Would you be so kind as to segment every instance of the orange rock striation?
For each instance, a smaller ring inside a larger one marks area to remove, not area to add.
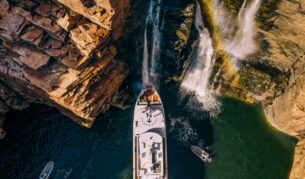
[[[17,5],[6,0],[0,0],[0,90],[3,87],[13,90],[20,101],[24,101],[48,104],[57,108],[63,113],[79,124],[89,128],[99,113],[107,109],[111,104],[111,98],[118,90],[128,73],[128,69],[125,63],[114,60],[117,50],[114,43],[121,36],[123,27],[129,10],[129,0],[81,0],[63,1],[65,0],[49,1],[21,0]],[[1,105],[9,106],[1,95],[0,97]]]

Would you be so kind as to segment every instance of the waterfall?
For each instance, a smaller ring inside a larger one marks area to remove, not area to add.
[[[219,107],[218,103],[214,96],[210,94],[208,89],[212,63],[214,50],[212,44],[212,40],[208,28],[204,27],[203,20],[201,13],[200,5],[197,3],[195,22],[195,26],[199,33],[199,43],[196,56],[191,65],[189,70],[186,74],[182,82],[181,87],[189,92],[195,93],[196,99],[201,103],[204,110],[209,111]]]
[[[200,33],[200,38],[198,50],[197,59],[194,63],[189,72],[187,72],[185,77],[181,85],[184,88],[190,91],[192,91],[196,92],[199,96],[203,97],[207,95],[208,89],[207,90],[210,74],[210,70],[213,52],[212,43],[208,30],[205,28],[202,29]]]
[[[161,39],[160,28],[160,13],[161,9],[160,6],[161,0],[151,0],[149,9],[148,14],[146,20],[146,26],[144,34],[144,42],[143,59],[142,76],[143,84],[146,85],[156,85],[157,81],[157,63],[160,57],[160,43]]]
[[[254,39],[256,33],[255,26],[255,16],[260,6],[260,0],[253,0],[247,9],[246,6],[247,0],[244,0],[244,2],[239,12],[238,17],[238,29],[234,37],[230,41],[230,42],[226,44],[226,50],[234,57],[238,59],[243,59],[254,52],[255,52],[256,48],[256,45]]]
[[[256,44],[254,39],[256,34],[255,21],[255,16],[261,4],[261,0],[254,0],[250,3],[246,0],[244,1],[240,9],[237,17],[237,21],[232,19],[228,13],[226,12],[222,6],[222,4],[217,1],[214,1],[215,17],[218,23],[219,27],[223,34],[225,41],[224,40],[225,50],[233,57],[233,61],[245,59],[247,56],[255,52],[256,48]]]
[[[144,37],[144,42],[143,57],[142,72],[142,80],[144,85],[148,85],[149,84],[149,80],[148,65],[148,54],[147,39],[147,33],[145,28]]]

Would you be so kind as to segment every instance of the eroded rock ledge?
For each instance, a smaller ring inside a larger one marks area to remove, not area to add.
[[[0,95],[1,109],[15,108],[22,109],[32,102],[48,104],[57,108],[80,125],[90,127],[98,114],[111,106],[111,98],[117,91],[128,73],[128,69],[125,63],[114,60],[117,50],[114,44],[120,37],[129,9],[129,0],[80,0],[66,1],[62,0],[52,1],[21,0],[16,3],[0,0],[0,81],[0,91],[5,89],[12,94],[5,93]]]

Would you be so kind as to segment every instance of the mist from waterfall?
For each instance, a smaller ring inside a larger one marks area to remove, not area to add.
[[[243,59],[254,52],[255,52],[256,48],[256,45],[254,39],[256,33],[255,24],[255,15],[259,8],[260,4],[260,0],[255,0],[251,3],[247,9],[245,8],[247,0],[245,0],[242,6],[238,15],[238,29],[233,39],[226,46],[226,50],[233,56],[239,59]]]
[[[161,4],[161,0],[151,0],[149,9],[148,14],[146,20],[146,26],[144,34],[144,47],[143,54],[142,75],[143,86],[152,85],[156,85],[157,81],[157,63],[160,57],[160,43],[161,39],[160,28],[160,13],[161,9],[160,4]]]
[[[197,3],[195,22],[195,26],[199,33],[199,43],[196,55],[194,59],[181,84],[182,89],[186,90],[187,92],[194,93],[196,98],[201,104],[203,110],[208,111],[212,111],[216,109],[219,111],[219,104],[217,100],[213,94],[209,93],[209,81],[211,70],[214,50],[212,44],[212,40],[208,28],[204,27],[203,20],[201,12],[200,5]]]
[[[237,18],[237,22],[231,18],[229,14],[225,12],[222,4],[216,1],[214,5],[216,19],[219,25],[219,27],[223,34],[225,39],[225,49],[233,58],[233,60],[243,60],[249,55],[255,52],[257,47],[254,39],[256,34],[255,20],[255,16],[261,4],[261,0],[253,0],[249,2],[245,0],[244,1],[239,11]]]

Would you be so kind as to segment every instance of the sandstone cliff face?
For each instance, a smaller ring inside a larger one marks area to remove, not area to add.
[[[288,84],[282,95],[278,97],[271,103],[265,105],[265,112],[268,119],[275,127],[282,131],[300,139],[296,146],[293,165],[290,177],[292,179],[301,179],[305,178],[305,172],[304,168],[305,164],[305,158],[304,149],[305,145],[304,141],[305,135],[305,87],[305,45],[304,41],[305,37],[305,24],[303,23],[305,19],[305,0],[299,1],[282,1],[279,5],[276,11],[278,14],[274,19],[274,27],[267,32],[263,33],[269,46],[268,53],[264,55],[262,59],[272,67],[278,69],[289,76]]]
[[[1,81],[0,89],[8,89],[13,95],[5,94],[0,96],[1,106],[15,108],[20,105],[11,105],[8,100],[27,104],[31,102],[48,104],[55,107],[79,124],[89,128],[98,114],[111,106],[111,98],[121,85],[128,73],[127,67],[124,63],[114,60],[117,50],[114,43],[122,34],[123,26],[129,10],[129,1],[112,0],[64,1],[39,1],[21,0],[16,3],[0,0],[0,36],[1,40],[0,47],[0,77]]]
[[[304,72],[305,68],[305,57],[299,59],[294,65],[291,69],[292,71],[289,81],[289,85],[286,88],[284,93],[280,96],[275,99],[272,103],[265,106],[265,110],[268,120],[277,128],[290,135],[295,136],[299,138],[304,138],[305,136],[305,82],[304,84],[305,76]]]
[[[300,140],[296,146],[295,151],[294,159],[292,169],[289,178],[292,179],[304,179],[305,177],[305,169],[304,171],[305,165],[305,154],[304,156],[305,148],[305,139],[301,140]]]
[[[188,58],[191,54],[197,43],[196,39],[198,35],[196,31],[193,27],[193,24],[195,16],[195,1],[178,1],[174,3],[170,1],[164,3],[164,13],[163,32],[162,41],[164,42],[161,46],[161,60],[165,70],[162,70],[163,75],[167,83],[169,79],[170,80],[177,80],[177,77],[181,75],[183,68],[187,69],[186,64],[184,67],[184,63]]]
[[[259,45],[258,51],[254,54],[249,56],[247,60],[242,62],[242,66],[236,75],[230,75],[221,69],[225,62],[226,56],[221,54],[223,52],[218,52],[219,57],[215,63],[213,83],[218,87],[219,92],[249,102],[262,102],[268,121],[276,128],[288,134],[296,137],[300,140],[296,147],[294,162],[290,176],[293,179],[301,179],[305,178],[304,170],[305,162],[304,154],[305,122],[305,98],[304,94],[305,90],[305,46],[304,42],[305,36],[305,14],[304,8],[305,0],[293,1],[286,0],[278,1],[267,0],[262,2],[261,6],[257,15],[257,19],[258,34],[256,39]],[[230,13],[236,16],[237,12],[241,5],[242,1],[237,1],[240,3],[232,3],[231,0],[224,0],[224,4]],[[218,71],[222,72],[224,75],[214,76]]]
[[[276,11],[278,15],[274,17],[273,26],[269,31],[262,31],[265,37],[266,42],[269,44],[268,53],[261,53],[262,58],[260,60],[266,63],[284,73],[288,74],[288,83],[283,94],[274,100],[272,104],[267,104],[266,111],[268,119],[276,126],[283,131],[291,135],[303,137],[305,133],[305,116],[304,105],[305,105],[303,93],[305,89],[304,83],[305,75],[305,70],[304,66],[305,62],[305,45],[304,41],[299,39],[305,39],[305,24],[301,22],[305,20],[303,5],[305,2],[304,0],[299,2],[283,1],[280,3]]]
[[[304,7],[305,1],[292,1],[284,0],[275,2],[271,1],[263,1],[256,18],[258,30],[258,34],[255,39],[259,46],[256,52],[243,61],[241,61],[241,66],[233,76],[222,76],[213,74],[214,86],[220,85],[220,92],[244,100],[248,98],[253,98],[247,102],[263,102],[268,120],[272,122],[277,128],[293,136],[303,136],[305,130],[303,92],[305,86],[302,82],[304,78],[305,48],[305,44],[301,39],[305,39],[305,24],[301,22],[305,21]],[[234,4],[229,0],[225,0],[224,5],[230,13],[236,16],[243,1],[238,1]],[[215,64],[214,71],[226,73],[227,72],[219,70],[223,64],[227,54],[223,55],[220,49]]]

